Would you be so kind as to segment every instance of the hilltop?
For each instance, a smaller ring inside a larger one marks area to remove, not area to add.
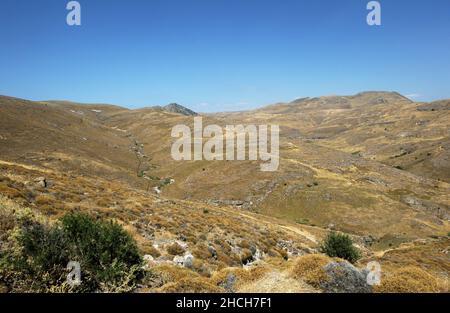
[[[153,106],[148,108],[140,109],[141,111],[143,110],[147,110],[151,111],[152,110],[166,112],[184,115],[187,116],[196,116],[199,114],[179,104],[175,103],[170,103],[170,104],[163,106]]]

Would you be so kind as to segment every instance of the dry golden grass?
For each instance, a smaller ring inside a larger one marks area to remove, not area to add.
[[[198,278],[201,276],[200,275],[188,269],[172,265],[168,265],[162,264],[164,265],[159,265],[152,268],[151,271],[154,274],[161,277],[164,283],[169,283],[179,281],[182,279],[187,278]]]
[[[294,278],[300,279],[309,284],[315,287],[319,287],[320,283],[321,283],[327,280],[327,275],[323,269],[324,266],[334,260],[324,255],[318,254],[311,254],[309,255],[302,256],[297,259],[292,267],[291,272]]]
[[[206,260],[210,258],[212,256],[206,245],[202,243],[198,243],[200,244],[197,244],[192,253],[196,258],[198,258]]]
[[[150,290],[157,292],[165,292],[169,293],[178,292],[221,292],[225,291],[216,285],[204,275],[202,275],[194,271],[174,265],[157,265],[149,270],[147,276],[147,280],[157,282],[155,286],[150,286]],[[202,267],[201,261],[197,260],[196,266]]]
[[[16,189],[0,183],[0,194],[2,194],[7,197],[12,199],[17,198],[24,198],[23,193]]]
[[[44,194],[40,194],[42,195],[38,195],[35,199],[35,203],[38,205],[48,205],[54,203],[55,199],[52,196]]]
[[[255,266],[248,269],[232,267],[234,268],[226,268],[214,273],[210,280],[214,285],[220,286],[225,284],[230,274],[235,276],[236,280],[235,287],[237,289],[244,285],[248,284],[253,283],[262,278],[266,274],[270,271],[270,267],[260,265],[259,266]]]
[[[392,273],[386,274],[386,277],[382,277],[381,285],[374,287],[374,291],[380,293],[427,293],[448,292],[448,282],[444,282],[418,267],[410,266],[393,271]]]
[[[219,293],[224,292],[224,289],[214,285],[210,283],[207,279],[203,278],[184,278],[176,282],[169,283],[165,285],[157,290],[158,292],[169,293]]]
[[[174,243],[167,248],[167,252],[171,255],[180,255],[184,254],[185,250],[177,243]]]
[[[148,254],[155,258],[156,258],[162,255],[161,254],[160,251],[151,245],[150,245],[147,244],[140,247],[142,251],[144,254]]]
[[[97,202],[96,202],[99,207],[103,207],[106,208],[110,206],[110,201],[107,199],[100,198],[102,199],[98,199]]]

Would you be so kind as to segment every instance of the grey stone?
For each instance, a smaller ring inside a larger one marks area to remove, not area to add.
[[[216,249],[212,246],[208,246],[208,251],[212,254],[210,255],[214,258],[217,258],[217,253]]]
[[[372,293],[372,287],[367,284],[367,280],[368,270],[359,270],[351,264],[347,262],[331,262],[324,267],[324,270],[328,276],[328,280],[321,283],[321,287],[325,292],[332,293]]]
[[[194,256],[192,254],[188,254],[184,256],[183,266],[187,268],[192,268],[193,266]]]
[[[231,273],[230,272],[227,276],[225,281],[220,284],[220,286],[230,293],[234,293],[235,291],[235,286],[237,278],[236,278],[235,274]]]

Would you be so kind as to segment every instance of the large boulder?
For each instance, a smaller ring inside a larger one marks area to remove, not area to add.
[[[328,279],[320,283],[320,287],[326,292],[331,293],[372,293],[372,287],[367,284],[367,280],[368,270],[361,270],[361,271],[348,262],[343,261],[341,262],[332,262],[328,264],[323,268],[328,277]]]

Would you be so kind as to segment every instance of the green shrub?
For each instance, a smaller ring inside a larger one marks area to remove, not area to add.
[[[70,254],[68,250],[68,242],[62,229],[54,227],[55,228],[49,228],[39,224],[33,224],[24,229],[24,230],[19,238],[19,241],[23,248],[24,257],[25,256],[31,257],[34,264],[44,271],[48,271],[59,265],[68,264]]]
[[[142,261],[136,244],[132,238],[125,232],[121,226],[114,222],[95,220],[86,215],[78,214],[70,214],[62,218],[62,226],[71,246],[71,250],[73,256],[71,260],[77,261],[76,257],[80,260],[81,268],[88,272],[96,283],[119,284],[127,274],[130,268],[139,266]]]
[[[322,252],[326,254],[330,257],[336,257],[341,258],[347,260],[352,263],[355,263],[360,257],[360,253],[358,249],[354,247],[351,239],[348,235],[336,233],[337,232],[330,232],[324,240],[321,246]]]
[[[97,220],[82,214],[70,214],[63,217],[60,222],[52,226],[44,225],[34,222],[24,224],[18,238],[18,243],[21,248],[20,255],[12,255],[3,258],[3,262],[9,264],[11,272],[15,272],[20,279],[33,281],[32,285],[28,286],[29,290],[19,290],[23,291],[35,291],[46,292],[54,290],[59,291],[74,291],[83,292],[106,291],[130,291],[140,277],[142,261],[135,242],[123,229],[119,224],[113,222]],[[77,261],[81,265],[82,285],[75,287],[71,287],[66,284],[66,277],[68,273],[66,268],[69,261]]]

